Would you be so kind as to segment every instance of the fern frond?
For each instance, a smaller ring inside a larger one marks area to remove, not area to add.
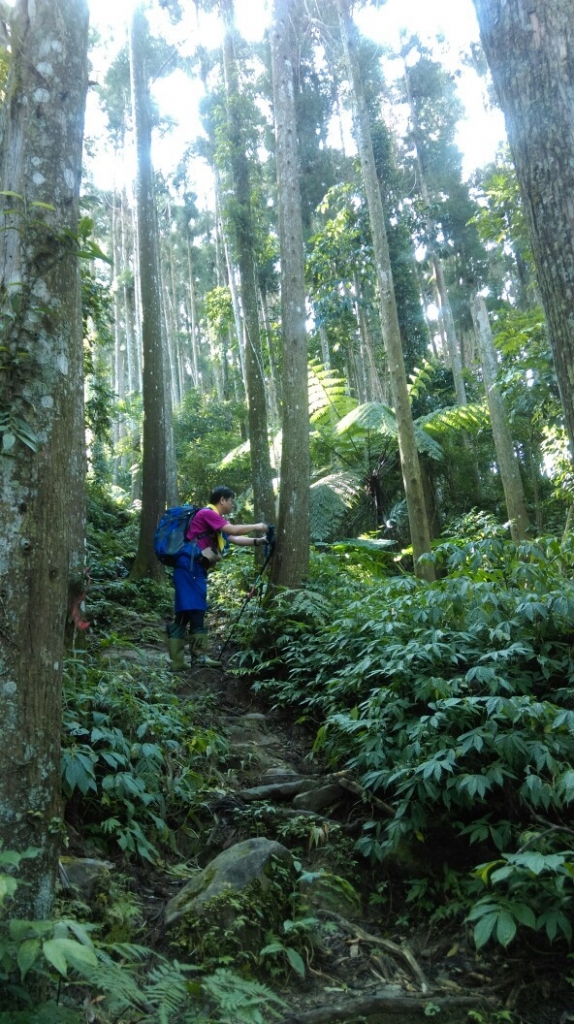
[[[349,413],[336,425],[336,434],[360,436],[371,433],[376,433],[386,438],[398,439],[398,429],[395,413],[390,407],[378,402],[370,402],[360,405]],[[438,443],[426,430],[426,426],[419,419],[415,424],[415,437],[418,451],[425,453],[439,462],[443,457],[443,452],[441,447]]]
[[[444,457],[444,453],[440,443],[428,434],[426,429],[421,427],[417,421],[414,425],[416,445],[419,452],[423,452],[436,461],[441,461]]]
[[[349,412],[340,420],[336,427],[336,433],[342,435],[348,433],[360,434],[373,433],[379,433],[384,436],[397,437],[397,426],[395,413],[390,407],[378,402],[369,402],[358,406]]]
[[[421,368],[415,367],[409,378],[408,391],[411,402],[413,402],[430,389],[429,385],[432,386],[433,376],[436,368],[431,361],[427,359],[423,363]]]
[[[490,425],[490,418],[486,403],[476,403],[462,406],[443,407],[417,419],[416,425],[433,437],[438,438],[451,434],[465,432],[474,436],[480,431]]]
[[[337,535],[339,526],[347,511],[362,494],[361,477],[348,472],[331,473],[322,478],[311,486],[310,495],[310,524],[311,540],[315,543],[332,541]]]
[[[267,1024],[262,1012],[278,1018],[282,1017],[287,1009],[287,1004],[264,985],[241,978],[230,970],[221,968],[203,980],[203,990],[218,1006],[218,1019],[221,1024],[236,1024],[241,1021],[245,1024]],[[282,1012],[277,1011],[279,1006]]]
[[[250,451],[250,440],[245,441],[245,442],[228,452],[221,461],[219,465],[220,469],[228,467],[239,461],[243,460]]]
[[[325,417],[339,419],[348,412],[351,407],[355,405],[355,401],[349,394],[347,380],[333,370],[327,369],[319,361],[311,360],[308,366],[308,387],[309,411],[311,422],[316,423]]]

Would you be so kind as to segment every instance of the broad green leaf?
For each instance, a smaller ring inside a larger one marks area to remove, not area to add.
[[[476,920],[493,913],[496,914],[498,911],[498,904],[491,902],[478,902],[471,910],[467,916],[466,920],[471,921]]]
[[[478,923],[475,928],[473,935],[476,947],[479,949],[487,943],[491,936],[497,922],[498,915],[498,911],[485,915]]]
[[[97,960],[95,952],[90,948],[73,939],[65,938],[47,940],[43,945],[43,952],[47,959],[61,975],[66,976],[68,964],[81,973],[85,973],[86,969],[93,969],[97,967]]]
[[[70,920],[66,919],[64,923],[70,931],[72,931],[76,938],[80,943],[93,949],[93,943],[86,927],[86,926],[74,920]]]
[[[67,974],[67,961],[62,948],[62,942],[65,940],[57,939],[50,939],[43,943],[42,950],[44,955],[48,961],[64,978]]]
[[[542,854],[534,852],[527,852],[519,855],[515,860],[536,876],[542,872],[546,866],[546,859]]]
[[[526,904],[512,904],[512,912],[517,921],[523,925],[530,928],[536,928],[536,917],[530,906]]]
[[[18,885],[17,880],[6,875],[0,875],[0,905],[6,896],[12,896],[16,890]]]
[[[260,954],[261,956],[283,952],[285,948],[281,942],[276,941],[270,943],[260,950]]]
[[[503,910],[499,913],[496,925],[496,937],[502,946],[506,948],[514,938],[516,934],[516,923],[512,915],[508,912]]]
[[[286,947],[286,954],[291,966],[301,978],[305,978],[306,971],[305,964],[300,954],[294,949],[290,947]]]
[[[17,961],[22,980],[24,980],[28,972],[37,959],[41,947],[40,939],[38,937],[25,940],[20,946],[18,950]]]

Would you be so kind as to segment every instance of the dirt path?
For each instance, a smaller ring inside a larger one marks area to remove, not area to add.
[[[366,1021],[373,1024],[391,1017],[400,1024],[406,1024],[437,1013],[446,1024],[469,1022],[468,1010],[480,1011],[485,1024],[490,1013],[502,1006],[492,992],[493,975],[477,968],[476,956],[461,935],[454,949],[452,936],[407,936],[404,928],[388,932],[383,915],[365,903],[372,868],[354,863],[352,847],[366,813],[362,791],[349,777],[335,774],[310,756],[314,736],[285,713],[273,710],[247,683],[218,670],[194,668],[178,682],[178,695],[187,700],[206,693],[215,704],[211,713],[229,745],[226,763],[226,791],[212,804],[213,826],[206,838],[200,864],[204,866],[223,849],[255,835],[265,835],[286,845],[303,863],[306,870],[345,874],[359,895],[358,905],[340,898],[312,908],[322,932],[309,945],[305,979],[292,975],[281,979],[277,991],[291,1008],[283,1024],[319,1024],[323,1021]]]
[[[307,916],[315,920],[301,945],[305,959],[305,977],[287,968],[275,977],[261,977],[284,1001],[287,1007],[281,1024],[317,1024],[334,1021],[375,1024],[391,1019],[404,1024],[433,1015],[446,1024],[502,1024],[567,1024],[574,1019],[574,1000],[562,974],[559,978],[549,963],[476,954],[467,928],[459,922],[442,929],[416,930],[409,913],[400,914],[400,885],[381,865],[371,866],[355,855],[353,846],[370,814],[365,795],[350,774],[334,773],[310,755],[314,736],[292,717],[269,707],[244,678],[239,680],[222,670],[194,667],[171,679],[177,699],[195,703],[201,725],[225,737],[225,749],[218,754],[217,783],[202,804],[202,821],[188,854],[203,869],[221,853],[246,839],[263,836],[287,847],[307,872],[331,874],[354,887],[358,900],[346,899],[341,885],[333,898],[310,899]],[[165,928],[158,901],[166,903],[182,882],[155,876],[146,881],[155,915],[154,935],[160,942]],[[137,654],[155,667],[166,667],[164,650],[151,645]],[[385,896],[373,904],[372,896],[379,891]]]

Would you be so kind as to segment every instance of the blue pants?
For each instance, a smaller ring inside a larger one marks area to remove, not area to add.
[[[199,550],[194,544],[194,548],[191,559],[189,554],[180,555],[174,570],[175,599],[174,608],[177,617],[178,613],[195,611],[204,614],[207,610],[207,574],[199,560]]]

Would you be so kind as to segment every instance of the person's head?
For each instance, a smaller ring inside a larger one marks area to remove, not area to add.
[[[221,502],[223,502],[231,508],[231,503],[235,497],[235,493],[231,488],[223,486],[219,486],[214,488],[210,496],[209,503],[212,505],[217,505]]]

